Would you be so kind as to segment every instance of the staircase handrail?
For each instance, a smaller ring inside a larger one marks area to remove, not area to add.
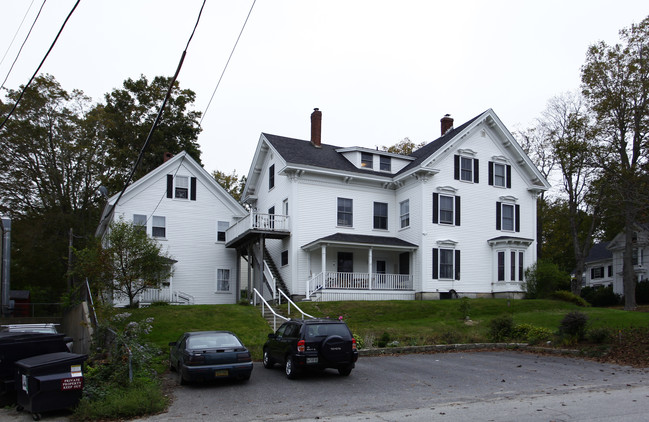
[[[273,315],[273,330],[277,330],[277,319],[278,317],[285,321],[289,321],[289,318],[283,316],[275,312],[275,311],[267,302],[259,292],[256,288],[253,288],[254,294],[253,300],[254,302],[254,306],[258,305],[257,304],[257,297],[261,298],[261,306],[262,318],[265,313],[264,305],[270,310]]]
[[[293,305],[302,315],[302,319],[303,321],[305,316],[312,319],[316,319],[316,318],[309,314],[308,314],[301,310],[301,308],[297,305],[280,289],[278,289],[279,295],[280,293],[278,300],[280,305],[281,303],[281,299],[282,295],[287,301],[288,305],[288,314],[290,317],[291,305]]]
[[[271,293],[274,301],[276,299],[277,283],[268,264],[266,260],[264,260],[264,275],[268,281],[269,284],[271,289]]]

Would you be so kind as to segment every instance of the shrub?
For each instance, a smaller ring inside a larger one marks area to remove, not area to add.
[[[356,340],[356,345],[359,350],[364,348],[365,346],[363,338],[359,335],[357,334],[353,334],[353,336]]]
[[[381,336],[377,342],[377,346],[382,348],[387,346],[387,345],[390,341],[390,335],[386,332],[384,332]]]
[[[549,341],[553,338],[553,334],[551,330],[541,327],[537,327],[530,324],[518,324],[513,328],[512,333],[512,338],[524,341],[530,344],[536,344]]]
[[[582,287],[581,296],[593,306],[598,307],[602,307],[615,306],[621,304],[621,296],[614,293],[612,286],[600,286],[592,287],[588,286],[583,288]]]
[[[514,331],[514,327],[513,318],[509,315],[503,315],[493,319],[490,323],[488,336],[492,341],[497,342],[503,341],[512,338]]]
[[[610,330],[606,328],[594,328],[587,331],[587,337],[590,342],[597,344],[601,344],[609,342],[612,338],[612,334]]]
[[[463,319],[468,319],[469,317],[470,310],[471,306],[467,297],[463,297],[460,301],[460,305],[459,306],[461,314]]]
[[[562,336],[577,340],[583,339],[585,334],[588,318],[586,314],[576,311],[572,311],[567,314],[562,320],[559,327],[559,332]]]
[[[451,329],[448,329],[442,333],[441,338],[441,342],[445,344],[458,344],[460,341],[461,337],[455,330]]]
[[[583,298],[579,296],[575,295],[569,291],[563,290],[553,292],[550,296],[550,298],[576,304],[577,306],[586,307],[592,306]]]
[[[639,304],[649,304],[649,281],[641,281],[643,282],[638,282],[636,286],[636,302]]]
[[[525,282],[526,298],[533,299],[541,299],[548,298],[554,291],[562,289],[568,289],[570,285],[570,277],[568,273],[561,271],[557,265],[543,260],[538,260],[535,264],[528,268],[525,273]]]

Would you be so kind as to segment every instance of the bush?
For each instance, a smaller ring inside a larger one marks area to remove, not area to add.
[[[363,349],[365,346],[363,338],[359,335],[357,334],[353,334],[353,337],[356,341],[356,345],[358,350]]]
[[[588,330],[587,335],[588,340],[593,343],[598,344],[608,343],[612,338],[612,334],[610,330],[606,328],[595,328]]]
[[[569,291],[564,290],[560,290],[552,293],[550,297],[553,299],[560,300],[576,304],[577,306],[586,307],[592,306],[583,298],[579,296],[575,295]]]
[[[554,337],[552,331],[546,328],[538,327],[534,326],[530,324],[518,324],[513,328],[512,333],[512,338],[523,341],[527,342],[529,344],[536,344],[549,341]]]
[[[509,315],[503,315],[493,319],[490,323],[488,336],[492,340],[490,341],[499,342],[512,338],[514,333],[514,327],[513,318]]]
[[[586,314],[576,311],[572,311],[567,314],[562,320],[559,327],[559,332],[562,336],[570,338],[570,339],[579,340],[583,339],[586,332],[586,328],[588,320],[588,318]]]
[[[526,298],[531,299],[544,299],[550,297],[551,294],[557,290],[565,289],[569,289],[570,283],[570,277],[568,273],[561,271],[557,265],[543,260],[538,260],[535,264],[527,269],[525,273],[525,282]]]
[[[639,304],[649,304],[649,281],[641,281],[643,282],[638,282],[636,286],[636,302]]]
[[[390,341],[390,335],[386,332],[384,332],[377,342],[377,346],[381,348],[386,347],[387,345]]]
[[[100,398],[91,398],[86,395],[86,386],[84,386],[84,396],[75,410],[74,420],[101,420],[131,418],[147,414],[154,414],[162,412],[168,404],[168,398],[164,395],[158,382],[140,379],[136,379],[133,383],[122,386],[111,386],[104,390]]]
[[[581,297],[583,298],[593,306],[598,307],[603,307],[616,306],[622,303],[621,296],[614,293],[612,286],[600,286],[592,287],[588,286],[581,289]]]
[[[467,297],[463,297],[460,301],[460,305],[459,306],[462,317],[465,320],[469,318],[470,310],[471,306]]]

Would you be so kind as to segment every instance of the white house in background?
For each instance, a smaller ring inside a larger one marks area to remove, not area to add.
[[[442,136],[409,155],[400,155],[363,147],[339,147],[321,142],[321,112],[316,108],[311,117],[311,141],[261,133],[242,198],[253,210],[247,217],[229,228],[226,233],[226,245],[251,258],[255,287],[279,286],[293,297],[322,300],[436,299],[458,295],[472,297],[521,297],[525,268],[536,262],[536,197],[550,186],[491,108],[455,129],[449,115],[441,119]]]
[[[624,295],[623,280],[623,255],[625,243],[625,234],[622,232],[617,235],[609,242],[603,242],[593,245],[586,260],[584,279],[584,285],[593,287],[602,286],[613,286],[613,291],[615,294]],[[632,261],[634,267],[634,271],[637,281],[646,281],[648,277],[647,268],[647,264],[645,257],[649,252],[649,230],[646,226],[638,225],[634,234],[633,242]]]
[[[164,163],[128,187],[110,216],[108,216],[118,196],[112,196],[107,202],[97,234],[103,237],[111,221],[121,218],[145,227],[147,234],[157,240],[162,247],[173,259],[173,275],[163,288],[148,290],[139,297],[139,302],[168,301],[178,303],[201,304],[227,304],[236,303],[240,290],[240,267],[235,250],[225,248],[225,230],[248,213],[231,195],[216,182],[214,178],[186,153],[186,151],[174,156],[169,155]],[[116,298],[117,304],[129,303],[123,298]]]

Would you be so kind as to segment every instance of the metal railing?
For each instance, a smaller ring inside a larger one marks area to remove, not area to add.
[[[265,308],[268,308],[273,315],[273,330],[277,330],[277,317],[285,321],[289,321],[289,318],[283,316],[277,313],[268,303],[259,292],[256,288],[253,288],[254,295],[253,298],[253,302],[254,306],[257,306],[257,298],[261,299],[261,307],[262,317],[265,317]]]
[[[280,301],[277,303],[281,304],[281,297],[283,296],[286,300],[288,304],[288,314],[290,317],[291,309],[291,305],[299,312],[301,313],[302,317],[303,320],[305,316],[312,319],[316,319],[312,315],[308,314],[303,311],[280,289],[278,289],[279,295],[278,300]]]

